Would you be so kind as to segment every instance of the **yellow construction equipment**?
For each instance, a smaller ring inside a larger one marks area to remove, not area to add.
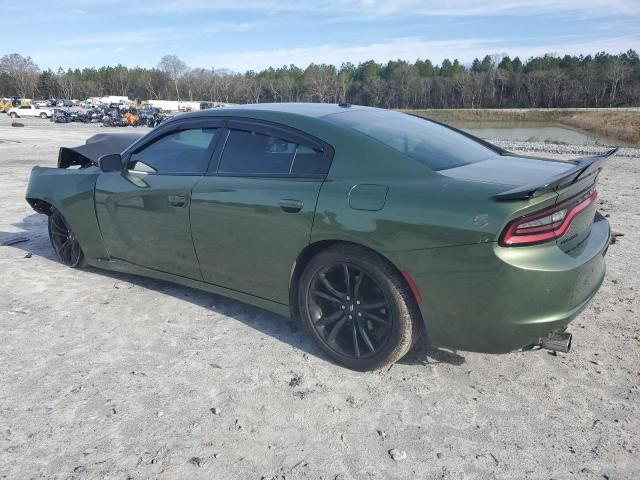
[[[12,99],[4,98],[0,100],[0,113],[4,113],[13,107],[11,100]]]

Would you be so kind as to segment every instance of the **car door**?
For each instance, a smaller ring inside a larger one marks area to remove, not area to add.
[[[132,151],[123,155],[124,168],[122,172],[103,172],[98,177],[95,193],[96,211],[101,232],[110,257],[141,266],[185,277],[202,280],[192,241],[189,216],[192,189],[206,172],[221,131],[221,124],[211,120],[172,122],[159,130]]]
[[[260,122],[229,120],[223,144],[214,158],[217,167],[197,184],[192,193],[191,218],[194,243],[204,279],[208,282],[284,304],[288,304],[289,277],[293,262],[309,241],[319,191],[333,157],[333,151],[330,146],[296,131]]]

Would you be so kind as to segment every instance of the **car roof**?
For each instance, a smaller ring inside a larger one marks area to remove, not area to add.
[[[354,106],[347,104],[309,103],[262,103],[258,104],[250,104],[222,107],[190,113],[192,114],[219,116],[231,116],[236,115],[249,117],[253,113],[270,113],[291,114],[314,118],[320,118],[325,116],[353,110],[365,110],[372,109],[372,107]]]

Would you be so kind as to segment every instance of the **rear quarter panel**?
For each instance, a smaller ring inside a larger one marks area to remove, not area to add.
[[[42,167],[33,167],[26,193],[26,198],[32,206],[35,200],[41,200],[51,205],[62,213],[75,233],[87,258],[103,258],[107,256],[102,239],[97,221],[94,202],[94,191],[97,178],[100,172],[96,166],[83,169],[65,169]]]
[[[496,202],[491,196],[508,188],[504,185],[457,179],[442,175],[378,142],[354,135],[334,144],[335,154],[333,164],[320,193],[311,241],[342,239],[364,244],[381,252],[401,251],[496,242],[508,219],[554,204],[557,195],[553,193],[528,201]],[[356,185],[379,185],[387,188],[383,207],[376,210],[362,210],[351,208],[348,195]]]

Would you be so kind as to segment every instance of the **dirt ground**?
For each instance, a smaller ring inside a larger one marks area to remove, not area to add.
[[[612,157],[600,181],[600,202],[615,231],[625,234],[608,250],[608,274],[598,295],[571,328],[575,335],[572,353],[555,355],[539,350],[498,356],[420,348],[387,371],[359,374],[333,365],[294,323],[270,313],[214,295],[154,280],[91,269],[77,271],[62,266],[54,257],[46,232],[46,218],[32,211],[23,198],[32,165],[55,165],[59,146],[82,144],[87,137],[105,129],[87,125],[59,125],[27,118],[24,128],[10,128],[8,119],[0,118],[0,243],[24,235],[28,241],[0,248],[0,478],[7,479],[330,479],[640,479],[640,275],[640,158]],[[393,448],[400,454],[395,461],[389,453]]]

